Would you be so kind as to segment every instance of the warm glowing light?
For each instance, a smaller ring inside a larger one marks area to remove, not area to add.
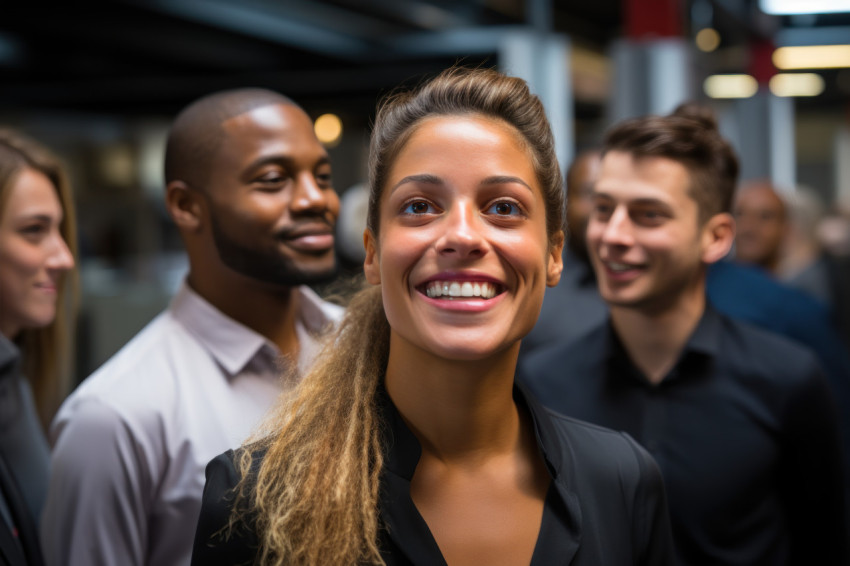
[[[703,87],[704,91],[709,97],[716,98],[748,98],[756,94],[758,90],[758,84],[755,78],[749,75],[741,74],[731,74],[729,75],[713,75],[708,77],[704,82]]]
[[[791,46],[777,48],[773,55],[773,61],[777,68],[787,70],[795,69],[840,68],[850,67],[850,45],[816,45],[814,46]]]
[[[763,12],[774,15],[812,14],[823,13],[850,12],[850,0],[760,0],[760,7]]]
[[[813,73],[784,73],[778,74],[771,78],[769,85],[771,91],[774,95],[784,97],[797,97],[816,96],[822,93],[825,88],[825,83],[823,79],[820,75]]]
[[[711,52],[717,49],[720,43],[720,35],[714,28],[703,28],[696,34],[695,39],[696,46],[703,52]]]
[[[333,114],[323,114],[317,118],[314,124],[314,130],[319,141],[326,145],[332,146],[337,144],[341,138],[342,132],[342,123],[339,117]]]

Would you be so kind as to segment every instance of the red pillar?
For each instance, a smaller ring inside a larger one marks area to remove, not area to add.
[[[622,0],[622,6],[624,17],[625,36],[633,40],[660,38],[679,37],[683,36],[683,23],[681,13],[681,0]]]

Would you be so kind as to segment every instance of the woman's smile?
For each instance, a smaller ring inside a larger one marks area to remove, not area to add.
[[[545,286],[560,259],[560,248],[554,253],[546,233],[545,204],[531,160],[516,131],[502,122],[481,116],[456,116],[425,119],[402,148],[389,174],[382,200],[378,242],[368,233],[366,271],[369,281],[382,284],[385,309],[396,343],[403,342],[444,358],[477,359],[501,352],[519,340],[531,329],[539,312]]]

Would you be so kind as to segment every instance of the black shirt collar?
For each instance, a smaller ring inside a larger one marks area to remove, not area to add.
[[[677,379],[682,374],[679,370],[694,364],[706,368],[706,362],[717,357],[720,353],[722,334],[722,317],[708,302],[703,314],[696,327],[687,341],[670,375],[664,379],[661,383]],[[617,334],[609,317],[607,324],[606,338],[604,350],[606,358],[611,366],[622,370],[626,370],[634,377],[646,381],[644,377],[631,361],[626,350]]]
[[[382,519],[394,546],[407,557],[410,563],[445,564],[437,544],[410,497],[410,483],[421,455],[421,447],[418,440],[405,423],[382,384],[376,396],[384,427],[384,471],[382,480],[381,507]],[[533,423],[537,443],[552,478],[544,509],[544,515],[531,566],[546,564],[568,564],[579,548],[581,537],[581,508],[570,474],[564,472],[570,455],[568,447],[563,445],[548,411],[520,384],[514,386],[514,398],[519,406],[527,408]]]

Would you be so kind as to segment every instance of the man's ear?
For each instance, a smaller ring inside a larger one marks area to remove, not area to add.
[[[371,230],[366,228],[363,235],[366,255],[364,262],[364,273],[367,281],[371,284],[376,285],[381,283],[380,268],[380,261],[377,249],[377,241]]]
[[[724,258],[730,251],[734,242],[735,236],[735,224],[734,219],[730,213],[719,213],[710,218],[705,224],[702,231],[702,261],[707,264],[712,264]]]
[[[548,252],[547,277],[547,286],[552,287],[557,285],[560,279],[563,268],[563,258],[562,253],[565,240],[565,236],[563,231],[559,231],[550,243],[550,248]]]
[[[171,181],[166,188],[166,208],[177,226],[182,230],[193,232],[198,230],[204,225],[204,206],[201,195],[182,181]]]

